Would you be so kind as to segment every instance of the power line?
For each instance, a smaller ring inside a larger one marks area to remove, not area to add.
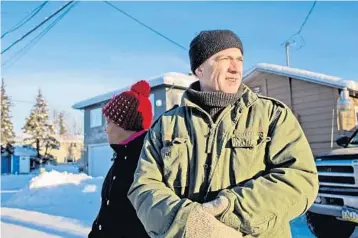
[[[8,34],[13,32],[18,29],[22,26],[28,22],[39,13],[44,6],[49,2],[47,1],[45,1],[30,12],[30,14],[29,14],[18,23],[9,30],[3,34],[1,35],[1,39],[7,35]]]
[[[4,50],[0,53],[2,54],[9,50],[10,49],[25,38],[29,35],[36,30],[45,23],[59,13],[68,6],[73,3],[73,1],[69,1],[69,2],[52,14],[39,24],[24,35],[19,39],[17,40]]]
[[[24,103],[31,104],[35,104],[36,102],[29,101],[19,100],[14,100],[10,99],[10,101],[15,102]]]
[[[71,106],[68,106],[56,104],[52,104],[52,103],[50,104],[46,101],[48,107],[51,108],[51,107],[55,107],[63,109],[72,109]],[[34,101],[19,100],[13,99],[9,99],[10,102],[22,103],[26,104],[30,104],[34,105],[37,103]]]
[[[21,49],[13,55],[13,57],[3,63],[2,66],[3,66],[7,65],[10,61],[14,61],[13,62],[8,68],[9,69],[10,68],[23,56],[33,47],[37,44],[40,39],[47,33],[71,10],[75,5],[79,3],[80,2],[77,2],[71,6],[67,9],[56,19],[48,26],[34,38],[27,44]]]
[[[302,48],[305,44],[305,40],[304,39],[300,34],[301,33],[309,18],[312,13],[317,1],[314,1],[313,5],[312,5],[310,10],[305,18],[298,31],[292,35],[291,36],[291,37],[281,44],[282,46],[284,45],[286,49],[286,66],[288,66],[289,68],[290,64],[289,49],[290,45],[295,44],[296,42],[293,38],[297,36],[301,38],[302,43],[298,49],[298,50]]]
[[[38,43],[40,39],[52,29],[71,9],[79,3],[80,2],[76,2],[67,9],[49,25],[27,44],[21,49],[15,53],[12,57],[3,63],[2,66],[4,66],[8,64],[8,63],[12,61],[12,63],[7,69],[11,68],[18,60],[22,57],[32,48]]]
[[[307,22],[309,17],[311,14],[317,2],[318,1],[315,1],[312,6],[304,21],[301,26],[298,32],[296,33],[297,35],[300,34],[303,28]]]
[[[282,45],[286,44],[286,43],[291,41],[293,37],[300,35],[300,34],[302,31],[308,20],[314,9],[317,2],[318,1],[314,1],[314,2],[309,11],[307,15],[304,20],[299,29],[296,33],[292,34],[290,38],[283,43],[282,44]]]
[[[150,30],[156,34],[160,36],[177,46],[185,50],[187,50],[188,49],[173,40],[166,36],[149,26],[135,18],[129,14],[127,13],[115,6],[111,3],[107,1],[103,1],[107,4],[118,11],[135,21],[141,25],[145,27]]]

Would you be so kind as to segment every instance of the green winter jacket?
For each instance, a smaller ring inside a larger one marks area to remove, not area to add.
[[[145,228],[151,237],[185,237],[185,229],[188,216],[195,207],[220,195],[225,195],[230,200],[230,205],[218,219],[225,224],[239,230],[248,237],[282,238],[291,236],[289,221],[306,212],[313,202],[318,192],[318,178],[313,155],[307,140],[296,118],[288,107],[275,99],[259,96],[244,85],[244,93],[237,103],[226,107],[214,123],[209,114],[188,99],[184,92],[181,106],[164,113],[148,132],[128,196]]]

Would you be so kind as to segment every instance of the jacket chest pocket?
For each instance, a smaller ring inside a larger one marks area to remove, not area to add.
[[[231,161],[233,169],[234,180],[235,184],[242,182],[244,180],[251,178],[260,172],[264,171],[266,166],[265,163],[265,154],[266,144],[272,139],[262,132],[239,132],[235,131],[231,139],[230,147],[231,151]]]
[[[161,150],[161,154],[163,161],[163,170],[164,180],[167,186],[175,192],[179,196],[185,196],[186,190],[189,173],[188,147],[186,138],[176,138],[170,142],[165,146]]]

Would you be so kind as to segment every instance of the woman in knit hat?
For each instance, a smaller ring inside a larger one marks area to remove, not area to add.
[[[106,130],[108,141],[111,147],[114,151],[114,161],[104,181],[101,196],[101,205],[98,216],[93,223],[91,231],[87,237],[126,238],[132,237],[139,238],[148,236],[142,224],[138,218],[134,209],[127,197],[128,190],[133,180],[134,174],[147,130],[151,125],[153,116],[151,103],[149,99],[150,89],[149,83],[143,80],[134,84],[129,91],[126,91],[114,97],[103,107],[102,111],[107,121]]]

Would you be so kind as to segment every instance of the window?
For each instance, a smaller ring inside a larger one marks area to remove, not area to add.
[[[90,112],[90,126],[91,128],[96,127],[102,126],[102,115],[101,108],[95,108],[97,109],[92,109]]]

